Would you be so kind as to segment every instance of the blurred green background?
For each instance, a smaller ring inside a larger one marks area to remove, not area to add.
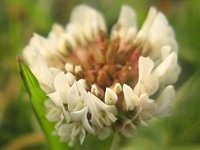
[[[200,150],[200,59],[200,0],[125,0],[123,1],[117,0],[58,0],[1,0],[0,2],[0,149],[43,149],[47,149],[46,141],[38,125],[31,108],[28,95],[23,86],[17,69],[17,65],[15,59],[16,55],[20,55],[23,48],[29,41],[34,32],[46,36],[51,29],[51,25],[56,22],[66,26],[70,12],[75,5],[82,3],[89,4],[104,14],[109,28],[116,22],[122,4],[127,4],[134,8],[138,15],[138,23],[140,27],[144,20],[150,6],[155,6],[166,15],[170,23],[173,27],[176,33],[177,40],[179,44],[179,61],[182,68],[182,72],[178,82],[176,84],[177,97],[174,101],[173,106],[174,115],[170,117],[157,120],[157,119],[150,121],[149,127],[138,127],[138,133],[132,140],[122,139],[126,144],[122,146],[121,150],[155,150],[159,149],[182,150]]]

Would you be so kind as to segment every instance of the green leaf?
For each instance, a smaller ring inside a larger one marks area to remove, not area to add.
[[[104,140],[99,140],[98,137],[90,134],[88,134],[85,139],[82,145],[80,145],[78,140],[77,139],[77,143],[74,145],[73,150],[94,150],[92,149],[99,150],[108,150],[113,149],[111,148],[115,146],[114,144],[114,146],[112,145],[112,141],[113,141],[115,137],[114,138],[113,134],[109,137]],[[117,142],[116,144],[118,144]]]
[[[192,145],[186,145],[182,144],[184,145],[175,146],[168,149],[171,150],[199,150],[200,149],[200,145],[194,145],[196,144]]]
[[[18,66],[21,76],[22,79],[25,86],[25,87],[29,93],[31,99],[31,103],[36,116],[46,136],[49,143],[49,147],[53,150],[65,150],[70,149],[68,145],[65,143],[63,143],[59,142],[59,138],[57,136],[53,136],[52,133],[52,132],[54,129],[54,123],[48,121],[45,117],[44,101],[46,100],[46,95],[42,89],[41,89],[39,84],[36,78],[25,63],[23,61],[20,57],[17,57]]]
[[[184,60],[197,67],[199,67],[200,65],[200,61],[199,57],[200,57],[199,49],[200,45],[199,38],[199,34],[197,34],[197,29],[199,28],[200,24],[200,8],[199,10],[200,1],[196,0],[192,1],[184,1],[181,5],[181,2],[179,6],[177,3],[177,7],[174,6],[175,9],[172,18],[176,33],[179,45],[180,45],[180,55]],[[187,22],[186,20],[187,17]],[[177,18],[178,16],[178,20]]]
[[[200,115],[200,108],[199,110],[200,102],[199,90],[200,88],[200,72],[199,70],[194,73],[194,74],[188,81],[183,84],[177,92],[177,94],[174,105],[174,116],[171,121],[171,125],[172,131],[171,129],[172,136],[173,138],[171,143],[178,144],[182,143],[186,144],[186,143],[190,144],[194,144],[195,143],[200,142],[200,127],[199,129],[200,123],[200,119],[199,121]]]

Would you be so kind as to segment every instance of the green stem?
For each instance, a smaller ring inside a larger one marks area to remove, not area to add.
[[[118,133],[114,133],[113,140],[111,145],[110,150],[117,150],[119,145],[120,139],[120,135]]]

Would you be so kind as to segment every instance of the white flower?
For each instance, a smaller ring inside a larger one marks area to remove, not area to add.
[[[137,105],[138,107],[139,101],[138,95],[136,95],[133,91],[131,87],[125,84],[123,86],[124,100],[124,109],[127,111],[131,110],[129,111],[132,111]]]
[[[171,102],[176,94],[172,84],[176,82],[180,73],[180,68],[177,62],[177,56],[178,48],[173,31],[167,20],[163,14],[152,7],[150,10],[144,23],[139,30],[137,24],[136,14],[134,10],[128,6],[123,5],[117,22],[112,28],[109,41],[105,20],[103,16],[97,11],[85,5],[79,5],[73,9],[69,22],[65,28],[57,24],[53,25],[52,29],[47,38],[35,34],[23,51],[23,55],[27,62],[31,70],[39,81],[41,88],[45,91],[48,98],[45,102],[46,114],[47,119],[56,123],[54,134],[60,137],[61,141],[67,141],[72,145],[78,137],[82,144],[87,134],[97,135],[101,139],[106,139],[112,132],[110,131],[118,132],[127,137],[131,137],[135,134],[136,126],[140,123],[147,126],[147,120],[155,117],[161,117],[169,115]]]
[[[94,134],[94,130],[91,127],[87,118],[88,108],[87,106],[79,111],[75,111],[70,113],[71,121],[68,123],[64,123],[59,127],[58,131],[58,135],[61,136],[61,140],[64,141],[70,141],[72,145],[75,140],[76,136],[79,136],[80,142],[83,143],[86,133],[87,130],[90,133]]]
[[[171,47],[173,51],[177,52],[178,51],[178,47],[174,37],[174,33],[166,18],[162,13],[157,11],[156,9],[152,7],[149,11],[148,15],[141,29],[138,33],[138,38],[143,41],[145,42],[143,53],[150,53],[148,55],[153,59],[160,59],[161,51],[162,47],[167,45]],[[149,46],[151,47],[151,51],[149,52]]]
[[[109,88],[106,88],[105,95],[105,103],[109,105],[115,105],[117,101],[118,97],[115,91]]]
[[[121,40],[123,40],[123,42],[131,42],[132,39],[136,36],[137,30],[137,24],[136,15],[133,9],[132,10],[129,6],[123,5],[125,6],[122,6],[118,21],[117,22],[114,26],[111,33],[111,37],[113,38],[120,37]]]
[[[139,59],[139,76],[138,83],[136,85],[134,89],[134,92],[138,94],[136,95],[142,95],[140,94],[146,93],[150,95],[154,94],[157,90],[159,85],[157,80],[157,76],[153,75],[152,71],[154,67],[154,63],[150,58],[144,57],[141,56]]]
[[[98,98],[94,95],[92,93],[88,92],[86,99],[86,104],[87,104],[89,108],[89,112],[91,113],[91,123],[97,127],[102,128],[105,126],[103,125],[109,126],[118,119],[114,116],[117,114],[117,110],[115,106],[113,105],[108,105],[103,102]]]
[[[154,74],[157,76],[160,83],[162,85],[172,84],[177,81],[179,73],[180,73],[180,68],[178,64],[177,63],[177,54],[175,52],[171,52],[171,47],[167,46],[166,46],[161,49],[165,56],[162,57],[164,57],[162,62],[158,65],[154,71]]]
[[[126,137],[133,137],[135,135],[136,127],[133,122],[132,120],[128,119],[124,120],[123,121],[121,124],[122,124],[119,130],[120,133]]]
[[[46,100],[45,103],[45,107],[47,108],[46,117],[48,120],[53,121],[58,121],[62,120],[62,113],[63,115],[62,109],[56,106],[52,101],[53,100],[48,99],[50,100]]]
[[[157,100],[158,109],[156,111],[156,115],[162,117],[162,116],[166,116],[170,114],[171,113],[170,110],[170,105],[172,100],[174,99],[175,95],[175,91],[172,85],[170,85],[168,86],[164,89],[160,95]]]

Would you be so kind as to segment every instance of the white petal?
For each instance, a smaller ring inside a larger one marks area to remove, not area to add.
[[[65,119],[65,122],[68,123],[71,121],[71,118],[68,110],[67,112],[65,108],[64,109],[64,105],[62,105],[63,119]]]
[[[75,140],[78,135],[80,135],[82,127],[79,123],[75,122],[75,125],[72,130],[71,135],[71,141],[74,143]]]
[[[91,93],[95,94],[93,95],[98,95],[99,93],[99,92],[98,88],[96,84],[92,84],[91,89]]]
[[[66,34],[62,37],[68,42],[66,43],[70,44],[71,48],[74,49],[76,48],[78,44],[77,45],[77,40],[78,38],[80,42],[82,38],[83,40],[84,38],[82,36],[81,32],[76,28],[78,27],[72,24],[68,24],[66,28]]]
[[[60,109],[52,109],[48,111],[45,116],[49,121],[53,121],[54,122],[59,120],[60,118],[60,116],[62,112]]]
[[[102,129],[99,129],[98,133],[96,134],[98,134],[98,138],[101,140],[103,140],[107,138],[110,134],[111,130],[110,132],[110,128],[106,127]]]
[[[79,111],[71,112],[70,115],[73,121],[82,121],[82,124],[85,129],[90,133],[94,134],[94,131],[90,125],[87,117],[88,109],[88,107],[84,107],[83,109]]]
[[[127,5],[123,5],[121,9],[120,15],[119,16],[118,23],[119,23],[126,28],[131,27],[137,28],[137,24],[136,15],[135,11],[130,7]]]
[[[118,94],[122,92],[122,87],[120,83],[116,83],[114,86],[114,91]]]
[[[70,37],[72,37],[72,39],[69,39],[69,36],[68,38],[73,46],[74,49],[76,45],[77,46],[79,43],[84,46],[85,45],[86,45],[88,41],[87,40],[86,35],[85,37],[85,33],[87,33],[87,32],[83,26],[83,24],[80,24],[76,22],[71,22],[67,25],[66,30],[67,32]],[[90,30],[89,32],[91,32]]]
[[[70,87],[68,82],[68,78],[66,76],[63,71],[59,73],[58,73],[55,78],[54,82],[54,86],[56,90],[57,91],[62,92],[60,93],[66,94],[66,93],[69,89]]]
[[[116,92],[109,88],[106,88],[105,97],[105,103],[109,105],[115,105],[117,101],[118,98],[116,93],[114,93]]]
[[[137,106],[139,102],[138,98],[133,91],[131,87],[125,84],[123,86],[124,100],[125,103],[123,104],[126,106],[124,106],[127,111],[132,110]]]
[[[77,65],[75,67],[75,73],[78,73],[83,71],[81,66]]]
[[[52,100],[48,99],[44,101],[44,106],[48,109],[52,109],[50,108],[54,106]]]
[[[79,79],[77,82],[79,86],[84,87],[82,88],[87,89],[88,88],[87,83],[88,82],[84,79]]]
[[[136,34],[136,29],[134,28],[129,28],[127,32],[126,36],[124,40],[126,42],[133,42],[134,40],[133,39],[135,38]]]
[[[65,139],[66,140],[70,140],[71,138],[71,134],[73,127],[74,129],[75,123],[70,123],[72,124],[62,124],[60,127],[58,133],[60,137],[61,135],[61,139],[63,136]]]
[[[148,120],[152,118],[154,114],[154,113],[157,109],[157,106],[154,100],[150,99],[149,99],[148,95],[144,94],[140,96],[140,105],[141,109],[140,116],[140,121],[144,123],[145,125],[146,123],[145,124],[144,120]]]
[[[113,27],[111,35],[112,37],[110,38],[114,38],[119,36],[122,39],[120,40],[126,41],[130,41],[128,40],[133,39],[136,33],[137,29],[136,19],[136,15],[133,9],[130,7],[126,5],[123,5],[121,9],[121,11],[116,25]]]
[[[167,56],[161,64],[154,70],[154,74],[158,77],[159,81],[163,84],[169,84],[174,83],[177,79],[180,72],[180,69],[177,63],[177,54],[174,52],[171,53],[171,54]]]
[[[160,56],[160,49],[163,47],[161,46],[169,45],[172,49],[173,51],[177,52],[178,50],[178,46],[175,39],[174,32],[171,27],[168,23],[168,22],[165,16],[161,13],[159,13],[156,17],[149,32],[149,42],[152,48],[152,50],[149,55],[151,56],[149,57],[155,58]],[[160,34],[161,33],[163,34]]]
[[[54,77],[56,77],[57,74],[61,72],[61,70],[57,68],[51,67],[49,67],[49,70]]]
[[[54,103],[56,105],[59,107],[62,107],[62,103],[59,92],[53,92],[55,93],[51,93],[47,95]]]
[[[79,136],[80,144],[83,144],[86,134],[85,129],[82,128]]]
[[[68,72],[69,73],[65,73],[67,74],[65,75],[69,84],[72,85],[76,79],[76,78],[72,73]]]
[[[52,134],[53,135],[57,135],[58,137],[58,131],[63,122],[63,118],[64,119],[62,115],[61,115],[60,119],[61,117],[61,119],[55,123],[55,129],[57,129],[53,131]]]
[[[66,63],[65,66],[66,71],[68,72],[72,72],[73,74],[74,70],[74,66],[72,64],[68,63]]]
[[[161,58],[161,48],[164,46],[169,45],[172,49],[173,51],[177,52],[178,50],[178,46],[175,39],[174,33],[165,16],[161,13],[160,12],[158,13],[155,8],[151,8],[149,12],[148,16],[143,26],[139,32],[137,36],[137,40],[139,40],[143,42],[143,53],[148,53],[149,57],[153,59],[153,60],[157,60]]]
[[[75,122],[82,120],[82,118],[87,116],[88,108],[89,107],[84,107],[84,108],[78,111],[74,111],[70,113],[70,115],[72,119],[72,121],[76,121]]]
[[[167,72],[171,70],[177,63],[177,54],[174,52],[171,53],[171,54],[167,56],[164,60],[155,70],[156,75],[160,78],[165,75],[167,75]]]
[[[31,39],[30,41],[30,45],[32,46],[39,51],[40,55],[44,57],[47,56],[48,56],[49,53],[47,48],[45,48],[45,45],[46,39],[39,35],[35,33]]]
[[[72,23],[80,25],[83,29],[84,34],[89,40],[93,40],[93,34],[96,37],[100,29],[101,30],[105,32],[106,32],[106,27],[105,22],[103,17],[100,13],[86,5],[80,5],[76,7],[75,7],[72,12],[71,15],[70,20]]]
[[[179,74],[181,73],[181,69],[179,65],[177,65],[179,64],[175,65],[173,69],[169,72],[168,77],[169,78],[165,81],[165,85],[166,83],[170,84],[175,83],[178,79]]]
[[[157,77],[155,75],[151,75],[147,77],[146,78],[143,82],[143,84],[137,84],[134,90],[134,92],[139,94],[140,95],[144,93],[148,93],[146,94],[151,95],[153,94],[157,91],[159,87],[159,83]]]
[[[92,124],[100,128],[102,128],[105,126],[103,125],[109,126],[111,123],[116,121],[117,119],[114,115],[118,114],[117,113],[117,110],[115,106],[113,105],[108,105],[104,103],[98,98],[94,95],[92,93],[88,92],[87,96],[86,94],[84,99],[86,103],[86,104],[88,107],[91,114],[91,120],[90,120]]]
[[[83,99],[80,94],[78,90],[78,89],[76,81],[69,90],[69,92],[67,93],[68,109],[70,112],[80,110],[83,108]]]
[[[150,75],[154,66],[154,63],[150,58],[141,56],[139,58],[139,82],[142,82],[146,77]]]
[[[69,54],[69,50],[68,46],[69,48],[69,43],[66,38],[65,35],[64,33],[61,37],[60,36],[57,44],[57,48],[59,52],[62,52],[60,53],[66,56]]]
[[[91,118],[90,122],[96,125],[97,125],[102,128],[103,126],[99,119],[101,115],[99,110],[96,104],[95,103],[96,100],[94,99],[100,100],[96,98],[98,97],[91,97],[91,95],[87,94],[86,96],[85,94],[84,100],[85,100],[87,107],[88,105],[89,111],[91,114]]]
[[[23,56],[29,65],[33,65],[34,63],[34,57],[37,57],[35,50],[36,49],[32,46],[29,45],[27,46],[23,49]],[[37,53],[39,53],[38,51]]]
[[[114,114],[117,114],[116,107],[115,106],[111,106],[106,104],[99,99],[99,98],[92,94],[93,93],[88,92],[88,95],[91,100],[93,100],[94,103],[97,107],[99,109],[110,112]]]
[[[48,37],[52,37],[51,36],[59,38],[64,32],[64,29],[61,25],[57,24],[53,24],[52,29],[49,34]]]
[[[60,120],[61,118],[62,113],[62,109],[58,107],[57,107],[53,104],[51,100],[46,100],[44,104],[46,108],[47,112],[46,111],[45,117],[50,121],[51,121],[55,122]]]
[[[144,38],[148,32],[148,31],[153,23],[155,19],[155,17],[156,17],[158,12],[157,11],[154,7],[151,7],[148,13],[148,15],[146,19],[145,18],[145,22],[144,22],[142,27],[138,33],[138,38]]]
[[[83,32],[80,26],[76,24],[72,23],[68,23],[66,27],[66,33],[64,37],[68,43],[69,43],[71,48],[72,48],[72,50],[76,49],[78,45],[78,41],[80,41],[81,44],[85,44],[86,42],[86,41],[84,37]]]
[[[136,131],[136,127],[135,126],[131,120],[128,119],[126,120],[122,123],[122,126],[119,130],[120,133],[126,137],[130,138],[134,136]]]
[[[148,108],[148,104],[149,104],[153,103],[153,100],[149,99],[148,95],[146,94],[142,94],[140,97],[140,104],[144,110],[145,109]]]
[[[37,34],[33,34],[35,35],[32,37],[30,41],[30,45],[37,49],[41,55],[42,57],[47,58],[53,54],[55,54],[53,55],[57,54],[57,46],[56,48],[57,44],[57,38],[53,37],[55,38],[45,38]]]
[[[138,96],[144,93],[148,93],[150,95],[154,94],[157,90],[159,85],[157,78],[157,76],[153,75],[152,72],[154,66],[154,62],[149,58],[140,56],[139,61],[139,78],[138,82],[135,87],[134,90],[134,91]]]
[[[169,56],[172,51],[172,49],[168,44],[167,46],[163,46],[161,50],[161,57],[163,61],[167,56]]]
[[[46,62],[42,56],[40,54],[34,47],[30,46],[29,46],[24,49],[23,54],[24,57],[28,63],[31,70],[36,77],[39,81],[43,90],[48,93],[54,89],[53,85],[54,77],[55,79],[55,74],[51,72],[51,70],[48,66]]]
[[[171,103],[175,96],[175,91],[173,87],[173,86],[170,85],[166,87],[158,98],[157,101],[157,105],[158,109],[156,113],[158,115],[156,116],[162,117],[168,115],[169,115],[169,110],[168,110],[171,104]]]

